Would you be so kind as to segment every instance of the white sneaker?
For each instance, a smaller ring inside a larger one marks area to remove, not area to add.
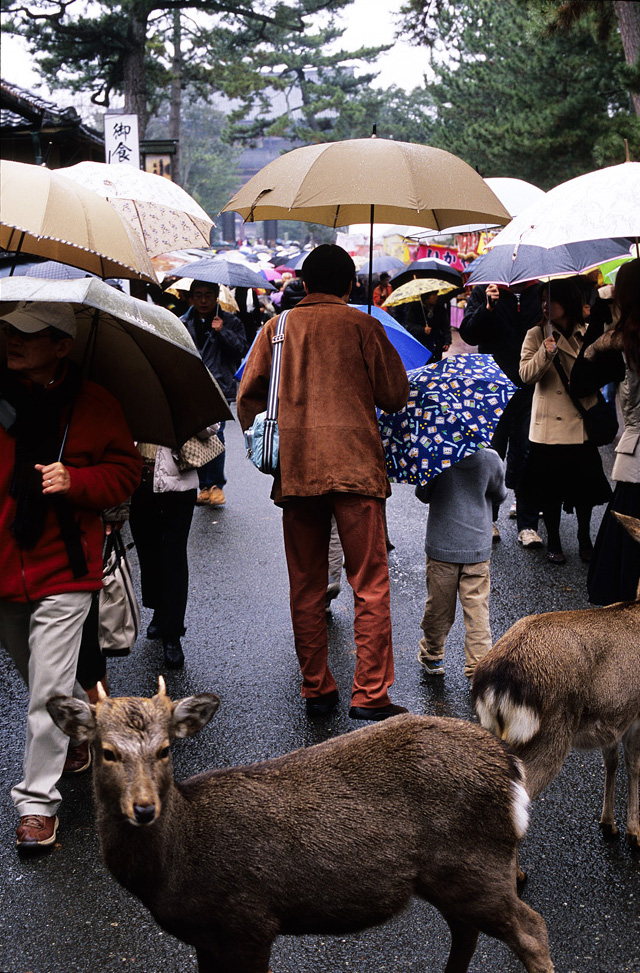
[[[517,515],[517,505],[515,501],[511,506],[509,510],[509,514],[508,515],[509,519],[516,519]]]
[[[536,531],[532,529],[522,529],[518,535],[518,541],[524,548],[541,547],[543,544],[542,540]]]

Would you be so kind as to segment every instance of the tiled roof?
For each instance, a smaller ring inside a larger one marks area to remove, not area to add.
[[[29,90],[0,79],[0,128],[18,131],[35,127],[39,130],[52,127],[57,128],[75,128],[91,139],[102,142],[102,136],[97,131],[83,124],[75,108],[70,106],[63,108]]]

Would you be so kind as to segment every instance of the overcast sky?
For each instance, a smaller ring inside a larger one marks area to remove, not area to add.
[[[346,28],[341,44],[342,49],[355,49],[360,46],[374,46],[392,41],[395,30],[393,14],[400,6],[399,0],[354,0],[341,19]],[[380,73],[375,83],[379,88],[395,85],[409,89],[421,85],[426,64],[426,55],[424,50],[402,43],[396,43],[393,49],[381,57],[375,67]],[[32,66],[30,57],[20,42],[5,33],[2,38],[2,76],[4,80],[36,91],[42,85]]]

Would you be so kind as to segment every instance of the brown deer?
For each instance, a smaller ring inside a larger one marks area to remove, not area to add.
[[[605,769],[604,801],[600,824],[605,838],[617,835],[614,813],[615,779],[622,740],[628,779],[627,839],[637,848],[640,839],[638,791],[640,764],[640,587],[637,601],[614,604],[603,608],[555,612],[525,617],[512,626],[477,666],[471,687],[480,723],[501,738],[524,763],[527,789],[532,800],[556,777],[572,747],[602,750]],[[619,520],[634,538],[640,542],[640,520],[616,513]]]
[[[342,934],[382,922],[402,909],[413,894],[432,902],[446,919],[453,937],[445,973],[466,973],[481,931],[508,944],[530,973],[553,973],[544,919],[517,898],[514,871],[517,843],[526,829],[528,799],[519,762],[492,736],[478,726],[458,720],[402,715],[284,756],[243,767],[212,770],[175,784],[169,752],[171,738],[192,736],[210,720],[220,704],[215,694],[202,694],[171,702],[161,677],[159,693],[152,698],[102,698],[95,706],[70,697],[53,697],[47,707],[58,727],[78,740],[89,739],[95,752],[94,781],[101,849],[111,874],[146,905],[162,928],[196,948],[199,973],[267,973],[272,943],[278,934]]]

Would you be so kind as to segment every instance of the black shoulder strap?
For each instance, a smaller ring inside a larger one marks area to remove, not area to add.
[[[569,385],[569,381],[563,367],[559,361],[557,355],[553,359],[553,363],[567,393],[583,418],[586,416],[587,411],[581,403],[572,393]]]

